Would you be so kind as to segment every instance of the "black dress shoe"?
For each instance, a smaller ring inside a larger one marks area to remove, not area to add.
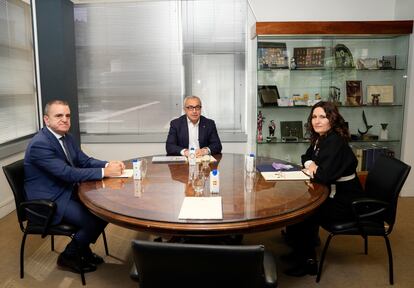
[[[98,265],[104,263],[104,259],[100,256],[92,252],[91,252],[86,255],[84,255],[84,257],[85,261],[91,264]]]
[[[285,274],[289,276],[298,277],[302,277],[306,275],[316,275],[317,273],[318,266],[317,265],[317,261],[314,259],[308,259],[307,261],[284,271]]]
[[[60,269],[68,270],[79,274],[81,273],[81,266],[84,273],[96,271],[97,268],[96,265],[89,263],[82,259],[81,264],[78,263],[78,258],[76,255],[72,256],[66,255],[65,253],[61,253],[58,258],[57,263]]]
[[[279,258],[282,261],[286,263],[298,263],[300,259],[299,255],[296,252],[292,251],[292,252],[285,254],[280,255]]]

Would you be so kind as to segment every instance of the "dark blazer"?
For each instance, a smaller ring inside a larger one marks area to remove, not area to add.
[[[178,118],[171,121],[168,135],[166,143],[166,149],[167,155],[180,155],[180,151],[183,149],[188,149],[189,143],[189,139],[187,119],[187,115],[183,115]],[[220,139],[217,132],[216,126],[214,121],[201,115],[199,125],[199,142],[200,148],[208,147],[212,154],[217,154],[221,153],[222,147]]]
[[[357,176],[350,181],[336,182],[338,178],[351,175],[356,173],[356,169],[358,162],[351,148],[346,141],[335,132],[331,131],[324,137],[319,137],[319,142],[315,147],[312,145],[307,149],[306,154],[302,155],[302,165],[308,160],[314,161],[318,167],[314,177],[313,181],[327,185],[336,184],[336,193],[333,199],[328,198],[321,208],[325,211],[322,221],[334,220],[339,221],[352,219],[351,203],[356,199],[363,196],[363,190]]]
[[[57,210],[53,220],[53,224],[59,223],[62,219],[68,202],[77,183],[88,180],[97,180],[102,178],[102,169],[107,162],[94,159],[83,153],[75,143],[73,137],[69,134],[65,135],[66,143],[75,168],[70,165],[62,148],[59,142],[53,134],[44,126],[31,140],[27,148],[24,161],[25,175],[25,191],[27,200],[42,199],[54,200],[57,205]]]

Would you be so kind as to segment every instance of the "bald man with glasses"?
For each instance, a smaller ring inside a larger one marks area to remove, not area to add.
[[[200,98],[196,96],[187,96],[184,100],[184,109],[185,115],[171,121],[168,135],[166,143],[166,149],[167,155],[179,155],[188,156],[189,152],[189,149],[193,147],[196,151],[196,156],[210,155],[221,153],[222,147],[220,139],[217,132],[216,126],[214,121],[203,116],[201,116],[201,110],[202,106]]]

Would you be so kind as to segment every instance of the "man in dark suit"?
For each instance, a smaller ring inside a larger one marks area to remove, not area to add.
[[[201,110],[202,106],[200,98],[196,96],[187,96],[184,100],[184,109],[185,115],[171,121],[168,135],[166,143],[166,147],[167,155],[183,155],[188,157],[190,148],[193,147],[196,152],[196,156],[202,156],[208,154],[217,154],[221,153],[222,147],[220,139],[217,132],[216,126],[214,121],[203,116],[201,116]]]
[[[125,167],[123,163],[119,161],[106,162],[89,157],[76,145],[72,136],[68,132],[70,128],[70,109],[66,101],[54,100],[46,104],[43,118],[46,126],[41,129],[33,138],[27,148],[24,161],[25,175],[25,192],[28,200],[41,199],[53,200],[58,206],[52,222],[56,224],[62,221],[75,225],[80,228],[58,258],[57,264],[61,267],[80,274],[80,268],[77,259],[77,252],[81,252],[83,271],[88,272],[96,270],[96,265],[103,263],[103,259],[91,251],[89,245],[95,242],[108,223],[92,214],[79,200],[76,193],[77,183],[88,180],[97,180],[107,176],[119,176]]]

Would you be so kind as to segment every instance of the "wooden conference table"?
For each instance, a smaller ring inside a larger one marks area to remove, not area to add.
[[[160,234],[173,235],[215,236],[256,232],[283,226],[297,222],[313,212],[328,197],[328,188],[322,185],[306,183],[305,181],[265,181],[261,175],[257,172],[253,182],[244,176],[244,155],[238,154],[213,155],[219,161],[209,164],[206,173],[211,169],[218,168],[220,173],[220,194],[222,198],[223,220],[179,220],[178,216],[185,196],[196,196],[194,190],[188,182],[189,164],[151,164],[152,157],[146,157],[148,164],[146,177],[141,181],[130,178],[107,178],[103,180],[84,182],[79,186],[79,195],[82,202],[95,214],[111,223],[128,228]],[[270,164],[276,159],[266,158],[257,158],[257,164]],[[205,190],[202,196],[211,196],[210,192]],[[131,163],[127,163],[127,168],[131,168]]]

